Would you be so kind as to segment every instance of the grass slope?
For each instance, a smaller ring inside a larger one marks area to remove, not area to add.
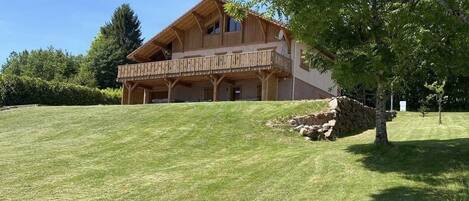
[[[444,126],[436,126],[436,116],[421,118],[415,113],[401,113],[396,121],[389,124],[390,137],[395,146],[390,148],[377,148],[369,143],[373,141],[373,131],[367,131],[360,135],[340,139],[336,142],[309,142],[289,131],[271,129],[264,126],[266,120],[295,114],[323,110],[326,106],[325,102],[239,102],[235,103],[211,103],[133,106],[63,107],[43,107],[18,109],[0,112],[0,198],[8,200],[266,200],[469,200],[469,123],[469,113],[444,113]]]

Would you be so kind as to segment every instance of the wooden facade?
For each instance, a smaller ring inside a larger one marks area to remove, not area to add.
[[[230,94],[228,100],[236,100],[240,95],[240,83],[252,83],[248,86],[243,85],[251,94],[249,100],[256,96],[260,100],[277,100],[285,86],[280,86],[280,79],[287,80],[293,80],[293,55],[292,51],[293,41],[290,35],[290,31],[281,23],[267,19],[249,11],[247,17],[241,22],[237,22],[224,12],[224,0],[202,0],[201,2],[165,29],[129,55],[128,58],[137,63],[118,66],[118,72],[117,81],[123,84],[123,95],[122,104],[152,103],[159,99],[165,99],[164,102],[170,102],[177,101],[176,95],[181,95],[176,92],[175,88],[183,86],[191,92],[195,90],[202,98],[197,100],[207,100],[218,101],[221,93]],[[220,86],[230,84],[229,89],[220,90]],[[208,91],[212,91],[211,95],[207,95]],[[197,88],[193,85],[202,85]]]
[[[147,62],[152,61],[165,51],[169,51],[173,53],[213,49],[224,47],[234,47],[247,45],[280,41],[277,37],[280,31],[284,32],[285,40],[290,48],[291,47],[290,32],[286,27],[279,23],[265,19],[253,13],[249,13],[246,19],[240,23],[241,25],[239,30],[228,32],[226,29],[226,25],[230,18],[224,11],[223,5],[223,1],[217,0],[203,0],[195,7],[189,11],[160,33],[151,39],[142,46],[130,54],[129,58],[138,62]],[[220,31],[210,34],[207,33],[209,27],[217,23]]]
[[[119,82],[156,79],[160,79],[182,77],[219,75],[229,73],[251,72],[270,71],[275,72],[279,75],[289,76],[288,75],[291,69],[291,60],[288,58],[272,50],[265,51],[261,51],[245,53],[201,57],[150,62],[134,64],[122,65],[118,67],[118,76],[117,78]]]

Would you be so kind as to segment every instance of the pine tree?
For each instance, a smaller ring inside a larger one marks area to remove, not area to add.
[[[142,45],[140,25],[138,18],[128,4],[122,4],[114,13],[111,22],[106,24],[105,26],[101,28],[101,32],[104,37],[113,37],[118,43],[120,47],[124,49],[125,53],[129,54],[136,49]]]
[[[88,53],[88,67],[95,76],[97,87],[102,88],[117,87],[116,79],[117,75],[117,66],[126,63],[131,63],[133,62],[127,59],[127,55],[142,45],[140,26],[138,18],[128,4],[124,4],[116,9],[110,22],[106,23],[101,29],[100,32],[93,42]]]

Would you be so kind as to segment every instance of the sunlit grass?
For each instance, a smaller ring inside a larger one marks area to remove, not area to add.
[[[292,115],[324,110],[327,102],[238,102],[234,103],[206,103],[136,106],[56,107],[24,108],[0,112],[0,199],[11,200],[374,200],[441,200],[468,199],[469,161],[469,113],[444,113],[444,126],[437,126],[437,117],[433,114],[426,118],[418,117],[418,113],[400,113],[398,119],[389,124],[390,139],[394,142],[394,147],[378,148],[370,144],[373,140],[373,132],[369,131],[333,142],[308,142],[296,134],[285,130],[267,128],[265,124],[268,120]]]

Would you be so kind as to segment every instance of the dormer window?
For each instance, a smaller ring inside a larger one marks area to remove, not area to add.
[[[225,31],[228,32],[237,32],[241,31],[241,22],[238,21],[231,17],[228,17],[226,23],[226,27]]]
[[[220,29],[219,21],[217,21],[212,24],[208,26],[207,30],[207,34],[210,35],[216,34],[220,33],[221,30]]]

